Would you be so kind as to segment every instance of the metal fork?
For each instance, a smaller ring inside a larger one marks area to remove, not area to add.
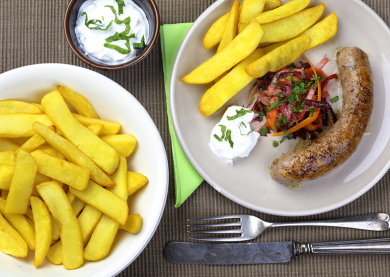
[[[228,230],[205,230],[187,231],[188,233],[195,234],[240,234],[240,236],[230,237],[190,237],[190,239],[207,241],[230,242],[244,241],[253,239],[259,236],[264,231],[269,228],[278,227],[309,226],[340,227],[376,231],[384,231],[389,229],[389,215],[382,213],[375,213],[373,214],[363,215],[354,217],[341,219],[320,221],[297,222],[269,223],[251,215],[231,215],[210,217],[189,219],[186,221],[201,221],[210,220],[233,219],[239,219],[238,222],[211,224],[195,224],[187,225],[187,227],[204,227],[208,228],[215,227],[240,227],[240,228]]]

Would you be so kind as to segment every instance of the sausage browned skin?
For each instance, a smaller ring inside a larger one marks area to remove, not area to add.
[[[337,54],[337,64],[341,83],[343,90],[343,105],[340,117],[328,133],[309,146],[301,148],[294,153],[284,154],[280,157],[274,160],[270,169],[272,178],[276,181],[282,184],[291,185],[318,178],[327,174],[343,163],[353,154],[362,138],[371,115],[373,108],[373,92],[372,73],[368,58],[365,52],[356,47],[351,48],[345,48]]]

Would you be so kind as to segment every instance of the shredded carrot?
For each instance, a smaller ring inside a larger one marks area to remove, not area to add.
[[[316,120],[320,112],[320,109],[318,109],[318,110],[314,112],[312,116],[307,118],[299,123],[299,124],[289,129],[285,133],[281,132],[274,133],[272,136],[276,136],[285,135],[292,133],[310,124]],[[313,71],[315,76],[316,76],[318,88],[318,101],[321,101],[321,86],[319,81],[318,76],[314,67],[306,55],[304,55],[307,60],[309,63]]]

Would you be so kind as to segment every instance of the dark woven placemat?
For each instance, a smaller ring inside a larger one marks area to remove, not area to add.
[[[163,257],[162,252],[165,243],[173,240],[188,241],[185,227],[187,218],[223,214],[235,214],[246,213],[255,215],[269,221],[287,221],[288,218],[274,216],[253,212],[229,200],[204,183],[195,192],[179,209],[174,208],[174,193],[173,172],[170,171],[170,185],[166,208],[160,224],[153,238],[140,256],[118,276],[206,276],[346,276],[390,276],[389,255],[377,256],[370,255],[354,256],[322,256],[300,257],[287,264],[236,266],[197,266],[173,265],[166,262]],[[32,1],[18,0],[0,0],[0,73],[22,66],[40,63],[64,63],[87,67],[72,54],[65,41],[62,28],[63,16],[68,0],[36,0]],[[115,72],[99,72],[115,81],[133,94],[149,112],[160,132],[167,151],[170,169],[172,169],[172,158],[166,113],[160,43],[157,43],[151,54],[137,66],[126,70]],[[296,228],[278,228],[261,236],[261,241],[283,241],[287,240],[308,241],[351,239],[389,236],[388,232],[379,233],[331,228]],[[306,220],[338,218],[373,212],[390,212],[390,191],[389,187],[390,175],[386,174],[374,188],[352,203],[334,211],[319,215],[303,218]],[[156,0],[161,16],[162,24],[171,23],[193,22],[214,0]],[[390,24],[390,0],[363,0],[383,18],[388,25]]]

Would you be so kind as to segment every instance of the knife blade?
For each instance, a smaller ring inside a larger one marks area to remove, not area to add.
[[[163,254],[166,260],[171,263],[178,264],[224,265],[249,264],[257,264],[284,263],[290,261],[291,258],[301,255],[326,254],[332,255],[345,254],[390,254],[390,238],[374,238],[372,239],[353,240],[301,243],[292,241],[286,242],[271,242],[249,243],[201,243],[179,242],[170,242],[166,244]]]
[[[293,255],[293,241],[288,242],[277,242],[255,243],[200,243],[178,242],[171,242],[167,243],[164,249],[164,257],[168,262],[176,264],[198,264],[221,265],[244,264],[284,263],[289,261]]]

